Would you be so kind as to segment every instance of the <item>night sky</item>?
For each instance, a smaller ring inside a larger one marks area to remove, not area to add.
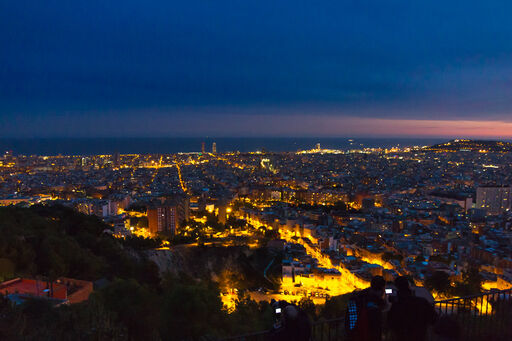
[[[512,1],[401,1],[369,0],[344,1],[256,0],[117,1],[103,0],[69,1],[0,1],[0,137],[207,136],[326,136],[335,137],[428,136],[512,138]]]

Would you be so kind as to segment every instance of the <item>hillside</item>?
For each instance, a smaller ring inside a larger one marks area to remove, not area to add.
[[[174,340],[193,339],[204,335],[215,336],[233,335],[268,328],[272,323],[272,311],[268,303],[257,303],[244,297],[237,303],[235,312],[228,314],[221,304],[219,284],[225,287],[233,285],[239,288],[263,285],[265,280],[262,275],[262,270],[272,256],[264,250],[252,250],[243,247],[233,248],[180,247],[172,251],[135,250],[132,245],[142,246],[151,244],[113,238],[109,233],[103,233],[109,227],[94,216],[87,216],[61,206],[50,206],[34,205],[29,208],[13,207],[0,207],[0,280],[6,280],[16,277],[37,278],[52,280],[61,276],[94,281],[101,279],[106,285],[94,291],[87,302],[65,306],[53,307],[47,300],[39,299],[30,300],[18,306],[14,306],[0,294],[0,340]]]
[[[252,249],[246,246],[230,247],[193,247],[179,246],[168,250],[150,250],[146,251],[148,259],[156,263],[161,274],[168,273],[176,277],[188,276],[198,280],[210,280],[218,283],[221,289],[235,288],[242,289],[255,289],[261,287],[272,289],[279,287],[278,280],[274,280],[272,283],[265,279],[263,275],[264,270],[274,257],[266,248]],[[281,273],[281,266],[273,266],[269,272],[268,277],[276,279]]]
[[[428,150],[442,152],[470,151],[479,152],[488,152],[499,153],[512,152],[512,143],[500,141],[482,140],[456,139],[441,144],[437,144],[425,149]]]

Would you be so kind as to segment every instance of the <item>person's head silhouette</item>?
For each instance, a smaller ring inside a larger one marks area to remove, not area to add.
[[[395,279],[395,285],[398,291],[398,295],[402,296],[405,295],[410,295],[413,293],[412,292],[410,288],[409,279],[405,276],[399,276],[399,277]]]
[[[384,294],[385,286],[386,283],[383,277],[381,276],[374,276],[371,280],[370,289],[372,292],[379,296],[381,296]]]

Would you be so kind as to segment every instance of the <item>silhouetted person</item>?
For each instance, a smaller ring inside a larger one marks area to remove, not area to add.
[[[307,314],[294,304],[290,304],[284,301],[271,303],[274,309],[280,309],[274,329],[270,339],[277,341],[309,341],[311,337],[311,323]]]
[[[433,324],[436,318],[436,314],[433,305],[428,302],[425,298],[415,296],[409,286],[409,282],[407,277],[401,276],[394,281],[397,288],[397,295],[388,314],[388,323],[393,335],[393,339],[397,341],[411,341],[409,340],[421,341],[425,340],[427,331],[429,325]]]
[[[349,340],[354,341],[378,341],[382,340],[382,311],[386,306],[386,302],[384,298],[385,286],[386,282],[382,276],[376,276],[372,278],[370,287],[361,291],[353,293],[349,301],[345,318],[345,329]]]

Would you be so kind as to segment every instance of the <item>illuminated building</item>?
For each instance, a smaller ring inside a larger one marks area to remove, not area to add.
[[[2,283],[0,283],[0,291],[9,299],[16,304],[20,304],[29,299],[34,298],[42,298],[51,300],[57,304],[68,303],[72,304],[86,301],[93,290],[93,282],[61,277],[56,281],[51,283],[35,279],[16,278]]]
[[[119,202],[111,200],[103,200],[94,199],[90,200],[79,200],[74,203],[74,208],[78,211],[85,214],[90,215],[95,215],[101,218],[112,216],[118,214]]]
[[[212,147],[212,153],[214,154],[218,153],[217,152],[216,142],[213,142]]]
[[[476,204],[476,208],[480,208],[486,210],[488,214],[500,214],[510,210],[512,208],[511,204],[512,200],[512,187],[477,187]]]
[[[4,154],[4,159],[7,161],[12,161],[13,157],[13,152],[11,151],[6,151]]]
[[[203,153],[204,155],[205,151],[205,142],[202,142],[201,145],[201,153]]]
[[[188,197],[178,197],[171,200],[162,199],[162,205],[158,205],[148,208],[147,213],[149,231],[154,234],[159,233],[173,235],[176,233],[176,229],[180,227],[182,222],[189,219],[189,201]]]
[[[219,204],[218,211],[218,218],[220,223],[224,224],[226,223],[227,213],[227,206],[224,204],[220,205]]]
[[[272,160],[269,158],[263,158],[260,163],[260,165],[262,169],[266,169],[273,173],[277,173],[275,172],[277,171],[274,165]]]
[[[147,210],[148,223],[149,229],[151,233],[158,233],[174,235],[178,226],[178,217],[177,210],[176,206],[161,206],[159,207],[151,208]]]
[[[119,152],[115,152],[112,157],[112,161],[114,168],[118,168],[120,165],[120,156]]]

